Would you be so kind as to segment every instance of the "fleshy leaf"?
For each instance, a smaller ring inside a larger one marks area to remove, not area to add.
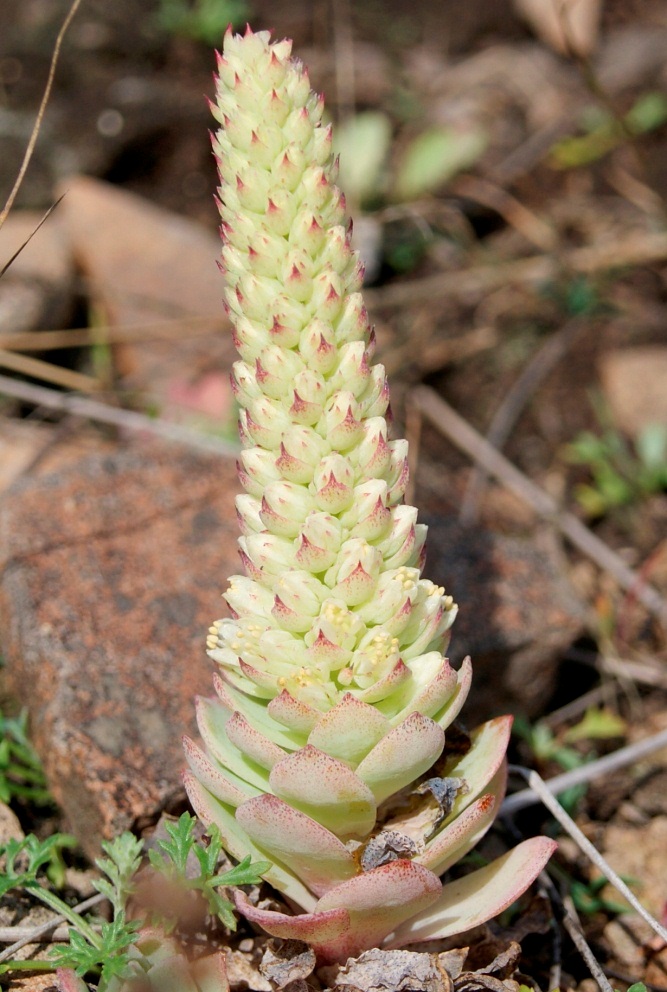
[[[236,819],[255,843],[271,855],[275,854],[294,874],[301,878],[316,895],[321,896],[334,885],[353,876],[358,870],[353,856],[337,837],[316,821],[292,807],[277,797],[267,794],[250,800],[237,809]]]
[[[284,800],[312,817],[339,837],[362,837],[371,831],[375,823],[376,805],[372,791],[348,766],[311,746],[307,745],[296,753],[286,757],[274,766],[269,778],[271,789]]]
[[[407,944],[433,939],[440,939],[472,928],[496,916],[515,901],[537,877],[557,846],[556,842],[545,837],[536,837],[525,841],[492,863],[442,887],[442,893],[430,908],[398,927],[388,942],[388,947],[401,947]]]
[[[308,739],[308,743],[332,756],[350,764],[355,765],[366,756],[371,748],[386,735],[390,728],[390,724],[377,709],[356,699],[350,693],[346,693],[338,704],[321,719],[312,731]]]
[[[387,734],[369,753],[357,768],[357,774],[372,790],[378,804],[388,797],[416,779],[433,765],[443,751],[445,736],[441,727],[429,718],[415,712],[402,723]]]
[[[330,945],[322,949],[322,955],[333,960],[355,955],[365,948],[376,946],[403,921],[412,917],[431,905],[439,898],[442,888],[439,878],[423,866],[408,860],[395,860],[364,873],[330,890],[317,904],[316,912],[345,907],[350,915],[350,931],[338,946]]]

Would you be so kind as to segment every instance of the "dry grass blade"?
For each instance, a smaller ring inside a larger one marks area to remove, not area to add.
[[[81,392],[95,392],[100,388],[97,380],[90,376],[41,360],[0,349],[0,367],[54,384],[64,388]]]
[[[638,900],[634,894],[583,833],[551,792],[547,784],[537,772],[520,766],[510,765],[509,772],[521,774],[527,781],[530,787],[563,828],[576,843],[582,851],[661,939],[667,944],[667,931]]]
[[[595,535],[573,514],[562,510],[552,497],[529,479],[501,454],[429,387],[420,386],[413,390],[411,398],[428,420],[432,423],[460,449],[522,500],[534,508],[543,518],[552,522],[570,542],[616,580],[620,587],[633,593],[638,602],[667,629],[667,604],[661,594],[625,563],[621,557]]]
[[[523,410],[536,390],[553,368],[565,355],[570,347],[586,326],[584,322],[574,319],[568,323],[549,339],[546,343],[531,359],[508,392],[494,415],[485,439],[499,451],[504,446]],[[483,495],[486,483],[486,473],[477,465],[473,470],[461,503],[459,518],[463,524],[471,525],[476,522],[480,500]]]
[[[2,227],[12,207],[21,186],[35,147],[43,119],[50,96],[56,69],[64,37],[80,5],[81,0],[74,0],[57,36],[55,43],[46,84],[37,115],[18,175],[11,190],[0,216],[0,228]]]
[[[1,279],[16,259],[40,229],[64,197],[66,193],[63,193],[48,209],[32,232],[29,236],[12,255],[0,270],[0,277]]]
[[[210,334],[227,328],[227,323],[219,317],[179,317],[179,318],[151,323],[117,325],[99,325],[93,328],[75,328],[71,329],[30,331],[0,334],[0,349],[11,351],[43,351],[92,346],[98,343],[99,336],[103,336],[105,344],[138,343],[144,341],[181,339],[187,333],[188,337]]]
[[[142,413],[110,406],[101,402],[84,397],[56,392],[52,389],[23,382],[0,375],[0,393],[44,408],[60,411],[95,422],[107,424],[126,430],[156,436],[168,441],[213,454],[230,456],[237,454],[237,446],[211,435],[159,419],[153,419]]]

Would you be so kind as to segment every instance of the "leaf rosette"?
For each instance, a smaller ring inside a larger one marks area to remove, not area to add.
[[[503,793],[510,718],[494,719],[475,730],[460,753],[446,747],[446,732],[460,712],[471,683],[470,661],[455,671],[443,655],[457,610],[450,595],[421,575],[426,528],[404,499],[408,478],[407,441],[390,439],[387,422],[389,397],[384,368],[372,361],[375,341],[360,291],[364,270],[351,246],[343,196],[335,184],[337,166],[331,151],[331,127],[322,125],[323,101],[311,91],[306,69],[291,57],[291,42],[271,43],[268,33],[247,31],[243,38],[228,31],[218,65],[214,151],[218,165],[226,299],[240,360],[233,367],[232,385],[240,407],[240,479],[245,492],[237,498],[240,555],[245,574],[231,577],[225,598],[231,614],[210,627],[207,647],[218,666],[215,700],[199,699],[197,709],[203,747],[186,739],[188,793],[201,819],[218,826],[224,846],[234,857],[273,862],[265,877],[303,912],[291,915],[254,907],[242,892],[235,896],[239,910],[274,936],[307,940],[324,960],[340,960],[374,946],[395,946],[463,931],[501,912],[533,881],[554,847],[545,837],[528,840],[489,866],[443,886],[439,876],[469,851],[488,829]],[[420,788],[430,772],[433,788]]]

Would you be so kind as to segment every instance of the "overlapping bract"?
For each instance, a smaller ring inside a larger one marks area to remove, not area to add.
[[[214,149],[219,168],[226,297],[240,358],[231,377],[240,408],[242,453],[238,470],[245,493],[237,499],[244,575],[232,577],[225,597],[232,615],[211,627],[207,648],[220,667],[216,701],[199,700],[198,717],[204,749],[187,740],[188,792],[202,819],[217,823],[229,853],[273,861],[267,878],[305,913],[293,916],[255,908],[240,894],[239,909],[274,935],[308,940],[325,960],[341,959],[383,942],[394,944],[458,932],[495,915],[530,884],[553,848],[543,837],[525,843],[491,866],[443,887],[438,876],[470,849],[489,827],[504,786],[504,759],[510,720],[502,717],[478,728],[464,753],[447,757],[444,734],[461,709],[471,681],[469,661],[456,673],[442,654],[457,609],[445,591],[420,576],[426,530],[403,499],[408,477],[406,441],[388,439],[388,391],[383,367],[372,363],[374,341],[361,295],[362,268],[351,246],[342,195],[336,186],[330,127],[321,126],[323,102],[311,92],[306,71],[290,57],[290,42],[271,44],[267,32],[227,37],[219,62]],[[386,804],[435,767],[433,783],[453,783],[449,801],[426,830],[423,810],[393,817]]]

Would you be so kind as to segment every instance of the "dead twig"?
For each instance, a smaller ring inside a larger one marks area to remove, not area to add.
[[[46,84],[33,129],[16,179],[4,207],[0,213],[0,228],[2,227],[12,207],[21,186],[35,147],[43,119],[50,96],[56,69],[64,37],[80,5],[81,0],[73,0],[68,13],[57,35],[52,55]]]
[[[627,237],[622,243],[610,238],[601,244],[577,248],[562,253],[557,257],[545,254],[490,264],[477,265],[464,269],[445,272],[423,278],[364,291],[369,307],[405,307],[424,300],[466,296],[490,291],[511,283],[539,283],[554,279],[562,270],[586,275],[654,263],[667,258],[667,234],[663,232],[647,233]]]
[[[548,786],[538,773],[522,766],[509,765],[509,772],[522,775],[528,782],[529,786],[582,851],[661,939],[667,943],[667,931],[639,901],[626,884],[591,843],[553,795]],[[667,733],[665,731],[663,743],[667,743]]]
[[[198,450],[219,455],[235,455],[238,450],[236,446],[217,437],[208,435],[184,426],[149,417],[139,412],[113,407],[98,401],[75,395],[59,393],[49,388],[26,383],[0,375],[0,393],[40,407],[60,411],[95,422],[112,425],[121,429],[157,436],[165,440]]]
[[[0,278],[2,278],[13,263],[20,254],[46,221],[62,200],[66,194],[64,192],[46,211],[39,222],[30,234],[5,263],[0,270]]]
[[[98,380],[90,376],[38,359],[0,349],[0,367],[51,383],[67,389],[88,393],[98,391],[100,387]]]
[[[646,610],[667,629],[667,603],[657,590],[647,583],[610,548],[587,528],[578,518],[568,511],[562,511],[552,497],[528,478],[493,447],[466,421],[429,387],[419,386],[414,389],[411,395],[412,400],[429,420],[462,451],[484,468],[487,473],[498,480],[545,519],[551,521],[571,543],[613,577],[623,590],[631,590]]]
[[[16,952],[26,945],[40,940],[64,922],[66,918],[61,915],[56,915],[52,920],[33,928],[19,928],[26,931],[20,938],[0,953],[0,963],[12,958]],[[72,907],[74,911],[80,914],[97,905],[106,899],[105,895],[99,893]]]
[[[576,339],[587,325],[580,320],[574,319],[566,324],[543,345],[531,359],[497,408],[486,436],[487,442],[500,451],[503,448],[523,410],[536,390],[555,366],[565,355]],[[474,466],[462,500],[459,517],[462,524],[471,525],[476,521],[480,502],[486,485],[487,473],[479,466]]]
[[[542,251],[549,252],[555,250],[557,238],[555,231],[550,225],[519,201],[502,187],[484,178],[473,176],[461,176],[451,186],[451,193],[474,201],[498,213],[509,226],[513,227],[529,241]]]
[[[562,902],[562,923],[567,932],[586,964],[602,992],[614,992],[613,987],[607,978],[601,966],[597,960],[584,936],[583,931],[577,917],[573,902],[567,896]]]
[[[205,335],[228,328],[227,322],[221,318],[213,317],[185,317],[144,324],[104,325],[91,328],[33,331],[0,334],[0,349],[8,351],[41,351],[92,346],[98,343],[97,336],[104,334],[105,344],[140,343],[144,341],[182,339],[184,336]]]
[[[591,782],[595,779],[636,762],[650,754],[667,746],[667,729],[619,749],[601,758],[546,780],[543,785],[551,795],[557,795],[574,786]],[[509,795],[503,802],[501,809],[503,815],[510,815],[521,809],[539,802],[541,797],[531,787]]]

